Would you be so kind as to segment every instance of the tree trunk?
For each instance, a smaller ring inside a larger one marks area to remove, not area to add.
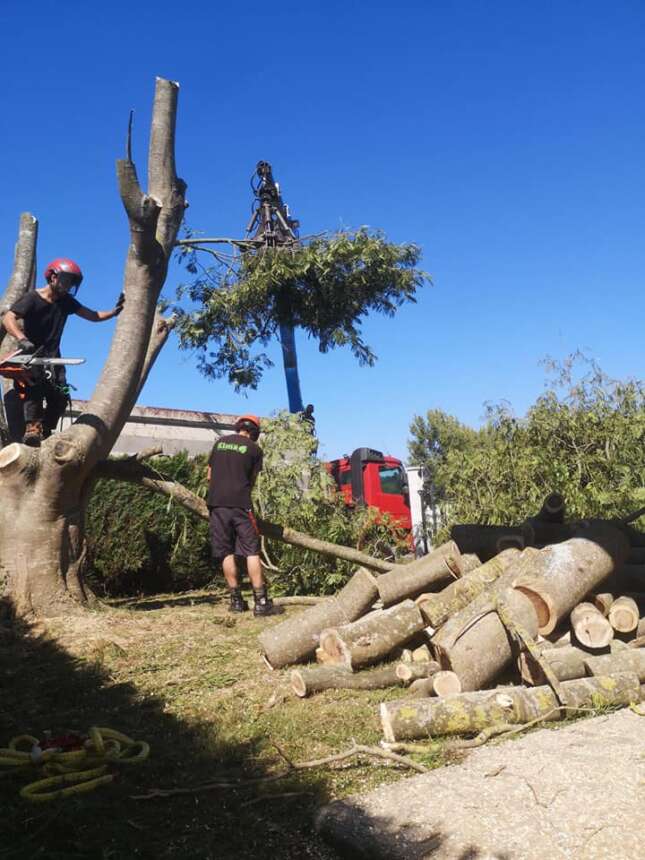
[[[431,584],[461,576],[462,572],[460,552],[454,542],[450,541],[434,550],[429,554],[422,558],[405,566],[399,566],[394,570],[381,576],[377,580],[379,595],[385,608],[406,598],[418,595]]]
[[[540,655],[541,659],[547,662],[559,681],[566,681],[584,677],[587,673],[585,669],[584,661],[589,657],[588,653],[580,648],[573,646],[561,646],[563,647],[542,649]],[[522,652],[518,658],[518,666],[523,682],[532,686],[538,686],[546,684],[547,680],[542,669],[536,660],[526,652]]]
[[[608,617],[609,622],[615,631],[622,633],[629,633],[633,631],[637,628],[639,621],[639,609],[637,603],[632,597],[622,596],[615,600],[609,608]]]
[[[266,629],[259,635],[258,640],[269,666],[274,669],[299,662],[312,655],[318,646],[321,631],[333,625],[349,623],[364,614],[377,598],[376,582],[373,576],[365,569],[359,569],[337,595],[274,626]]]
[[[436,629],[458,611],[466,606],[500,577],[521,552],[517,549],[511,548],[504,551],[469,573],[444,588],[441,592],[433,594],[423,594],[417,598],[416,602],[428,625]]]
[[[510,687],[487,691],[471,692],[440,699],[403,700],[381,703],[380,712],[384,737],[387,742],[426,739],[440,735],[475,733],[497,724],[520,724],[539,719],[559,720],[568,713],[560,709],[552,689],[546,686],[532,688]],[[632,672],[563,682],[562,686],[571,707],[577,708],[628,705],[640,700],[640,686],[637,675]]]
[[[320,635],[320,646],[323,651],[341,664],[353,670],[378,662],[387,656],[396,648],[409,640],[425,626],[423,618],[413,601],[407,600],[394,607],[376,612],[351,624],[324,630]]]
[[[570,618],[572,631],[575,636],[576,641],[586,648],[598,649],[607,647],[614,636],[614,631],[610,623],[592,603],[584,602],[579,604],[572,610]]]
[[[432,646],[436,657],[443,669],[448,669],[456,673],[464,691],[480,690],[491,682],[513,658],[514,646],[506,629],[494,608],[490,606],[467,620],[466,624],[449,635],[444,633],[443,627],[433,639]],[[534,608],[528,597],[513,589],[509,589],[500,596],[514,621],[526,630],[531,637],[536,636],[538,624]]]
[[[296,695],[303,698],[313,693],[334,689],[371,690],[405,685],[403,680],[396,674],[397,664],[392,663],[384,666],[355,673],[345,667],[336,665],[323,665],[293,670],[290,675],[291,685]]]
[[[622,672],[634,672],[638,677],[640,683],[645,683],[645,648],[641,647],[637,649],[626,648],[618,653],[598,656],[586,655],[584,666],[586,674],[593,676],[606,675],[612,675]]]
[[[0,567],[4,573],[1,587],[18,614],[56,615],[81,610],[92,596],[82,583],[85,560],[84,520],[93,466],[110,451],[136,400],[148,351],[157,304],[177,232],[183,217],[185,184],[175,176],[174,149],[177,85],[157,78],[148,169],[150,196],[142,193],[131,158],[117,162],[120,194],[129,219],[130,237],[124,285],[126,305],[118,320],[109,356],[87,410],[72,427],[46,440],[38,450],[14,443],[0,451]],[[16,299],[30,287],[35,267],[35,219],[26,215],[21,222],[21,232],[11,288]]]

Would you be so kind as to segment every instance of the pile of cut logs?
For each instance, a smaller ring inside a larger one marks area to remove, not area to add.
[[[328,689],[376,689],[397,686],[409,688],[404,698],[380,704],[384,741],[414,740],[438,735],[479,732],[497,724],[514,724],[559,719],[574,710],[635,704],[645,699],[645,595],[639,593],[645,581],[645,535],[619,521],[593,520],[564,522],[564,499],[554,492],[546,499],[540,512],[517,527],[461,525],[452,528],[451,540],[424,557],[378,575],[364,567],[358,569],[340,592],[264,631],[258,638],[267,664],[274,669],[317,659],[317,664],[294,667],[290,677],[293,690],[300,697]]]

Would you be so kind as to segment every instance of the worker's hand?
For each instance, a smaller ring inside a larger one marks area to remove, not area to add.
[[[17,345],[23,353],[32,353],[36,351],[36,347],[28,338],[23,338],[18,341]]]
[[[125,296],[123,292],[121,292],[117,300],[114,310],[114,315],[117,316],[120,314],[123,309],[125,302]]]

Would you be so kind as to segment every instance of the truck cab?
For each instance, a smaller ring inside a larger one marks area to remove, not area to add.
[[[373,507],[389,515],[398,526],[411,533],[412,523],[407,475],[401,461],[374,449],[364,447],[355,449],[351,456],[345,456],[328,463],[328,469],[338,488],[343,494],[346,504],[351,506],[361,504]]]

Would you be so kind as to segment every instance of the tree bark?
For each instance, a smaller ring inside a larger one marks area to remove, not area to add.
[[[398,663],[396,670],[397,677],[404,683],[410,683],[416,680],[429,677],[440,670],[440,665],[435,661],[429,661],[425,663]]]
[[[488,691],[470,692],[439,699],[435,698],[414,700],[406,699],[381,704],[380,713],[384,738],[389,742],[423,739],[444,735],[475,733],[497,724],[519,724],[541,719],[552,721],[562,719],[567,712],[560,709],[552,689],[546,686],[532,688],[508,687]],[[563,682],[569,707],[577,708],[636,704],[640,698],[640,685],[636,674],[627,672],[609,676],[587,678]]]
[[[542,649],[540,655],[541,659],[547,662],[558,680],[566,681],[584,677],[587,673],[583,662],[590,656],[587,652],[575,646],[561,646],[563,647]],[[542,669],[536,660],[526,652],[522,652],[518,658],[518,666],[522,680],[527,684],[533,686],[538,686],[546,684],[547,680]]]
[[[438,593],[421,595],[417,598],[416,602],[428,625],[436,629],[458,611],[466,606],[500,577],[521,552],[517,549],[509,548],[461,578],[453,582]]]
[[[123,313],[119,316],[109,358],[85,414],[71,427],[45,441],[38,450],[14,443],[0,451],[0,564],[4,578],[4,589],[18,614],[56,615],[81,609],[91,597],[84,584],[85,548],[84,521],[92,470],[99,458],[105,456],[125,423],[137,395],[150,340],[157,301],[163,285],[174,238],[183,217],[185,185],[174,175],[174,133],[177,85],[157,79],[151,138],[157,144],[149,159],[150,195],[141,192],[133,163],[128,159],[118,163],[119,186],[131,230],[124,286],[127,301]],[[35,220],[27,215],[20,223],[26,237],[14,267],[14,278],[24,292],[35,272]]]
[[[337,595],[290,618],[275,626],[266,628],[257,638],[269,666],[274,669],[299,662],[314,654],[318,645],[321,631],[333,625],[349,623],[364,614],[376,600],[377,591],[374,577],[366,569],[359,569]]]
[[[639,621],[639,609],[637,603],[633,598],[625,596],[621,596],[614,601],[611,605],[608,612],[608,620],[615,631],[622,633],[629,633],[633,631],[637,628]]]
[[[353,623],[323,630],[320,635],[320,647],[328,655],[342,665],[353,670],[378,662],[389,655],[394,649],[408,641],[426,625],[415,603],[409,599],[396,606],[372,613],[368,616]]]
[[[390,606],[409,597],[415,596],[432,584],[462,576],[461,555],[455,543],[450,541],[434,550],[429,554],[420,559],[405,566],[400,566],[378,578],[377,585],[384,607]]]
[[[461,555],[463,573],[464,575],[471,572],[480,567],[482,563],[479,557],[474,553],[466,553]]]
[[[614,654],[595,656],[586,655],[584,666],[586,674],[593,676],[606,675],[612,675],[622,672],[634,672],[638,677],[640,683],[645,683],[645,647],[635,649],[626,649]]]
[[[323,665],[292,670],[290,677],[292,689],[299,697],[303,698],[313,693],[334,689],[369,690],[387,688],[393,686],[404,686],[404,681],[396,674],[397,664],[392,663],[384,666],[355,673],[342,666],[334,665]]]
[[[572,611],[570,618],[572,630],[577,642],[586,648],[598,649],[607,647],[614,636],[614,631],[610,623],[597,608],[594,604],[587,602],[579,603]]]
[[[444,628],[432,639],[432,646],[436,657],[443,669],[448,669],[456,673],[464,691],[478,690],[488,685],[513,659],[515,647],[505,627],[494,608],[492,604],[472,617],[467,617],[465,625],[444,635]],[[512,618],[533,637],[537,634],[538,624],[534,608],[530,600],[518,591],[509,588],[500,595]]]

